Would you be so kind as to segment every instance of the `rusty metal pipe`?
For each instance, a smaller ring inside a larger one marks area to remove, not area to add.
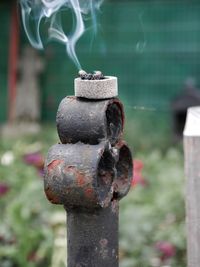
[[[75,144],[65,144],[67,145],[59,144],[54,146],[49,150],[47,160],[46,160],[44,184],[47,197],[53,204],[62,204],[69,209],[78,207],[80,209],[93,209],[106,206],[110,202],[113,192],[113,188],[112,184],[115,177],[114,163],[114,159],[111,153],[108,149],[108,143],[102,143],[92,146],[81,143]]]
[[[100,267],[104,266],[109,267],[118,267],[118,201],[112,201],[109,206],[103,209],[98,209],[91,213],[87,212],[81,212],[78,210],[67,210],[67,226],[68,248],[68,257],[67,266],[72,267]]]
[[[112,145],[116,143],[122,135],[123,126],[124,122],[124,114],[123,107],[121,103],[117,98],[105,100],[94,101],[83,98],[78,98],[73,96],[71,97],[67,97],[63,99],[58,109],[56,122],[59,136],[62,143],[76,143],[80,141],[84,143],[93,145],[98,143],[104,140],[109,140]]]
[[[52,147],[49,151],[45,166],[45,176],[44,180],[46,197],[54,204],[63,204],[68,214],[67,218],[68,256],[68,267],[78,266],[97,267],[103,266],[112,267],[118,267],[118,214],[119,200],[126,195],[130,187],[132,176],[132,160],[130,151],[125,142],[121,141],[115,147],[110,148],[108,143],[101,143],[98,145],[86,145],[82,143],[72,144],[59,144]]]
[[[127,194],[130,188],[132,177],[132,158],[130,150],[122,138],[124,119],[123,106],[119,100],[115,97],[117,80],[115,77],[111,82],[111,87],[109,93],[113,94],[113,98],[109,99],[102,99],[107,97],[106,85],[110,84],[109,79],[96,81],[90,85],[93,92],[87,89],[88,81],[78,79],[78,83],[84,91],[79,91],[83,96],[90,95],[90,99],[77,97],[66,97],[60,104],[57,115],[57,126],[58,134],[62,143],[55,145],[49,150],[45,165],[44,190],[49,201],[55,204],[62,204],[67,212],[68,258],[68,267],[118,267],[118,218],[119,200]],[[100,93],[98,100],[94,98],[97,93],[96,88]]]
[[[98,145],[87,145],[82,143],[72,144],[59,144],[55,145],[49,150],[45,165],[44,187],[47,198],[54,204],[62,204],[69,208],[69,209],[79,207],[79,208],[94,209],[100,207],[106,207],[112,199],[120,199],[127,194],[130,187],[132,176],[132,160],[131,153],[125,142],[120,142],[114,148],[109,148],[109,143],[102,142]]]

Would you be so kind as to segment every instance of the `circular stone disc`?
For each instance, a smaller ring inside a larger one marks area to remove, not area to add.
[[[106,76],[105,79],[97,80],[83,80],[80,78],[76,78],[74,82],[75,92],[75,96],[80,97],[82,97],[90,99],[101,99],[112,98],[118,96],[118,88],[117,77],[111,76]]]

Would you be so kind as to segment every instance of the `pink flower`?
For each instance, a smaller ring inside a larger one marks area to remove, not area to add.
[[[142,170],[144,166],[143,162],[141,160],[135,159],[133,162],[133,172],[132,187],[134,187],[138,184],[143,185],[141,186],[146,186],[148,183],[145,178],[144,178],[142,174]]]
[[[0,183],[0,197],[1,197],[7,194],[7,193],[10,189],[10,187],[6,184],[4,183]]]
[[[158,242],[157,242],[155,246],[156,250],[160,253],[160,258],[162,262],[163,262],[168,259],[173,257],[175,255],[176,251],[176,249],[174,245],[167,241],[160,241]]]
[[[32,153],[24,155],[23,160],[24,158],[24,162],[35,167],[36,168],[37,168],[39,176],[43,176],[44,160],[44,159],[43,155],[39,152],[34,152],[36,153]]]
[[[43,168],[44,164],[44,159],[43,155],[39,152],[34,152],[36,153],[32,153],[24,155],[24,159],[25,163],[30,164],[28,165],[32,165],[39,169],[42,168]]]

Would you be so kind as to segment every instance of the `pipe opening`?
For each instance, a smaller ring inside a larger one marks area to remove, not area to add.
[[[104,151],[103,155],[102,155],[98,165],[97,174],[97,187],[99,188],[98,192],[99,190],[100,199],[103,200],[107,197],[111,189],[112,184],[115,176],[114,164],[114,160],[110,152],[108,151]]]
[[[119,105],[116,104],[118,103],[113,103],[109,105],[108,106],[106,111],[107,127],[107,137],[112,145],[113,145],[117,142],[121,135],[123,130],[123,118],[122,111]]]
[[[126,145],[124,145],[120,148],[119,155],[119,159],[116,165],[117,176],[114,182],[114,190],[113,199],[117,199],[121,198],[127,194],[130,188],[132,177],[133,166],[131,153],[129,149]]]

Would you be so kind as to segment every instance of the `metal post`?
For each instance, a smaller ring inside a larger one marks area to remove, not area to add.
[[[64,98],[59,107],[57,115],[57,124],[58,134],[62,143],[55,145],[49,150],[45,166],[45,172],[44,187],[47,198],[54,204],[62,204],[67,211],[68,267],[118,267],[118,216],[119,200],[127,194],[130,187],[132,176],[132,157],[129,149],[125,142],[121,139],[124,122],[124,116],[123,107],[120,101],[116,98],[117,82],[115,77],[106,77],[105,79],[93,81],[76,79],[75,86],[76,96]]]

